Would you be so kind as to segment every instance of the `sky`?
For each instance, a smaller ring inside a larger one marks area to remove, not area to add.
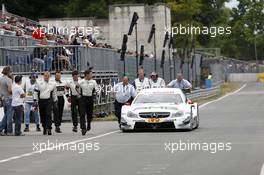
[[[237,6],[239,2],[236,0],[230,0],[230,2],[226,3],[226,6],[230,8],[237,7]]]

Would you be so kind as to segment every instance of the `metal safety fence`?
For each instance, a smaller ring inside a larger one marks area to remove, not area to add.
[[[26,37],[20,36],[4,35],[0,34],[0,47],[6,47],[15,46],[13,47],[19,46],[23,46],[25,47],[30,46],[34,46],[40,43],[41,41],[42,40],[38,40],[30,37],[31,36]],[[56,43],[53,41],[47,41],[48,45],[53,45]]]
[[[206,99],[220,95],[221,91],[221,86],[220,85],[210,88],[206,89],[202,89],[193,91],[191,92],[193,93],[187,94],[187,98],[191,99],[192,100],[201,100]]]

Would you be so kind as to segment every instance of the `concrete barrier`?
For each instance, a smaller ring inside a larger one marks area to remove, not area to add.
[[[257,82],[259,78],[257,73],[232,73],[228,75],[228,81],[233,82]]]

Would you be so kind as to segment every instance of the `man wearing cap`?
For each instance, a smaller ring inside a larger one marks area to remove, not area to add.
[[[150,81],[150,87],[153,88],[164,88],[165,86],[165,81],[161,78],[157,76],[159,75],[155,72],[152,72],[150,76],[149,83]]]
[[[36,86],[36,82],[37,74],[34,72],[32,72],[30,76],[30,79],[26,81],[24,85],[25,97],[25,127],[24,132],[29,132],[30,116],[31,111],[34,117],[34,121],[36,125],[36,131],[41,131],[40,127],[39,126],[39,113],[38,108],[34,102],[33,96],[35,87]]]
[[[137,92],[138,92],[143,89],[150,88],[150,86],[149,79],[146,77],[145,76],[144,69],[142,68],[141,67],[138,71],[138,78],[134,80],[133,85],[135,88]]]

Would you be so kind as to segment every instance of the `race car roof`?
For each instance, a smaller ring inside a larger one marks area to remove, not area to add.
[[[182,93],[181,89],[175,88],[152,88],[150,89],[145,89],[141,90],[139,94],[153,94],[157,93],[172,94],[182,94]]]

